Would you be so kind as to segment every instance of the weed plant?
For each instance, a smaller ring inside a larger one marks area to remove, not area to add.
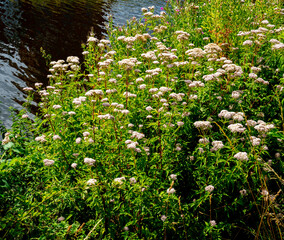
[[[168,1],[160,14],[154,14],[154,7],[143,8],[144,19],[130,19],[126,26],[115,27],[110,16],[108,24],[108,39],[98,40],[92,32],[83,48],[83,62],[73,55],[63,60],[50,62],[49,86],[44,87],[39,83],[24,89],[28,94],[26,110],[20,112],[2,142],[0,199],[1,209],[0,233],[2,239],[283,239],[283,183],[284,97],[283,10],[280,2],[272,0],[267,1],[212,0],[208,1]],[[39,117],[33,122],[28,115],[29,105],[35,93],[41,96]]]

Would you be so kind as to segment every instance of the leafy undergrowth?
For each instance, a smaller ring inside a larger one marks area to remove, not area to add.
[[[138,20],[134,18],[128,22],[127,26],[114,27],[110,16],[108,28],[109,39],[98,40],[92,32],[83,50],[83,62],[73,56],[50,63],[50,86],[44,87],[39,83],[25,89],[29,95],[25,110],[15,117],[13,128],[8,130],[2,143],[0,199],[1,209],[0,233],[2,239],[224,239],[282,239],[283,223],[283,164],[284,118],[283,113],[284,55],[283,10],[277,1],[256,1],[212,0],[208,1],[168,1],[161,14],[154,14],[154,7],[142,9],[145,19]],[[41,98],[39,117],[34,121],[28,118],[28,110],[34,94],[39,94]]]

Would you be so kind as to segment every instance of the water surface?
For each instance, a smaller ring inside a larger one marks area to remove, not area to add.
[[[52,55],[52,60],[65,59],[70,55],[80,56],[82,51],[81,44],[85,42],[90,29],[93,28],[96,35],[99,38],[106,34],[105,27],[104,27],[107,22],[107,15],[113,15],[115,24],[122,25],[126,23],[126,20],[134,17],[141,17],[141,8],[154,5],[158,11],[164,5],[166,1],[158,0],[70,0],[0,0],[0,119],[8,128],[11,124],[9,106],[21,110],[21,105],[25,100],[25,94],[21,88],[28,86],[33,87],[35,82],[41,82],[47,85],[47,67],[40,51],[41,46],[48,53]]]

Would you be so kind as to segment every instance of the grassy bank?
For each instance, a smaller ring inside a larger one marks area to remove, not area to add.
[[[138,20],[133,18],[124,27],[115,27],[109,17],[108,33],[109,39],[98,40],[92,32],[82,50],[84,58],[81,62],[78,57],[70,56],[66,60],[50,61],[50,85],[45,87],[40,84],[25,89],[29,95],[25,110],[15,117],[13,128],[8,130],[2,142],[0,200],[1,208],[0,233],[1,239],[282,239],[283,225],[283,155],[284,127],[283,98],[284,77],[283,10],[279,1],[256,1],[213,0],[208,1],[169,1],[159,15],[154,14],[154,7],[142,9],[145,18]],[[27,113],[34,94],[41,95],[39,118],[31,122]]]

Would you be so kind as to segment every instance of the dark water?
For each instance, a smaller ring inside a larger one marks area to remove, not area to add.
[[[25,95],[21,88],[28,86],[33,87],[35,82],[42,82],[47,84],[47,67],[40,51],[41,46],[47,53],[52,55],[52,60],[65,59],[68,55],[80,56],[82,51],[81,44],[86,42],[87,36],[92,27],[98,38],[106,34],[104,24],[107,23],[107,15],[113,15],[115,24],[122,25],[126,23],[126,20],[134,16],[141,17],[141,8],[154,5],[158,11],[165,5],[165,1],[159,0],[69,0],[0,0],[0,119],[8,128],[11,124],[9,106],[21,110],[21,105],[25,100]]]

